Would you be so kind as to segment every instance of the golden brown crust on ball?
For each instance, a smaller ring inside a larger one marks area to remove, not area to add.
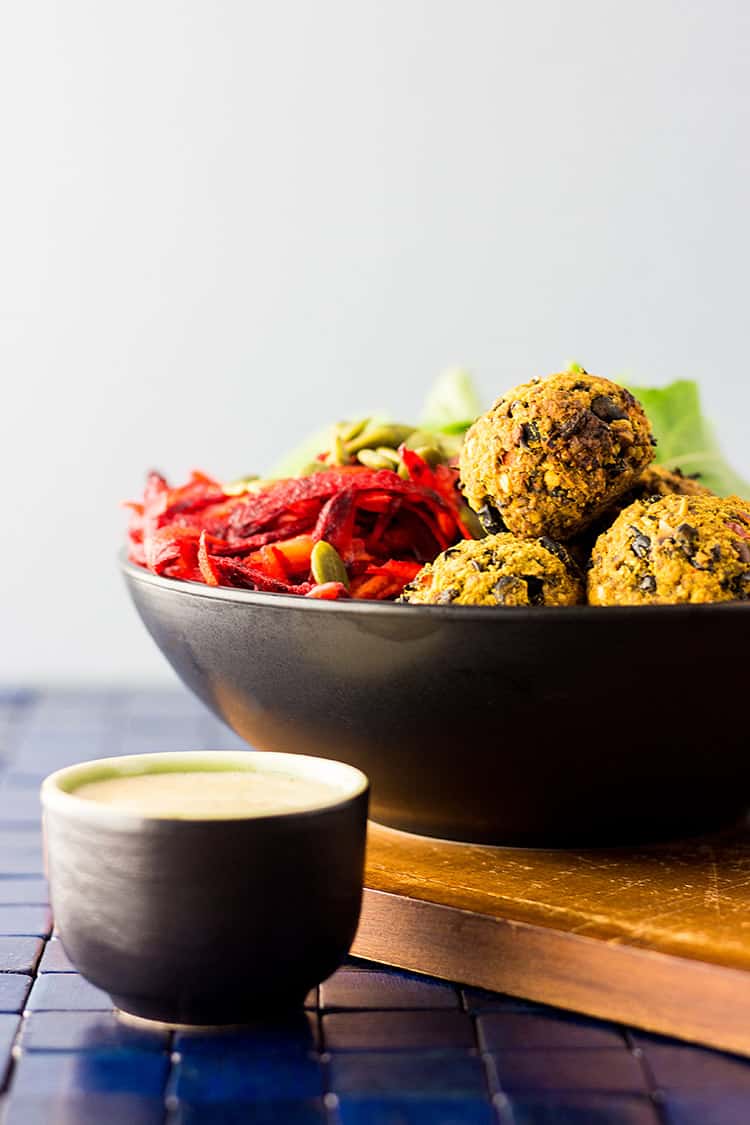
[[[653,458],[653,439],[650,426],[642,407],[627,389],[606,379],[573,370],[520,385],[504,395],[468,431],[460,454],[461,485],[468,500],[490,531],[508,530],[519,536],[531,537],[543,534],[565,540],[578,533],[632,486]]]
[[[400,600],[415,604],[443,604],[491,606],[566,605],[579,604],[583,599],[584,590],[579,571],[563,546],[545,537],[533,540],[522,540],[507,533],[487,536],[479,540],[465,540],[443,552],[432,564],[426,565],[406,588]]]
[[[591,605],[621,605],[694,603],[750,599],[750,503],[736,497],[724,499],[709,495],[683,495],[671,494],[655,500],[637,501],[622,511],[610,529],[598,538],[594,548],[588,579],[588,595]]]

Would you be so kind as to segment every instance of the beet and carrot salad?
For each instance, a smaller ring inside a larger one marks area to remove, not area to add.
[[[130,502],[129,560],[159,575],[193,582],[333,600],[341,598],[395,599],[428,560],[471,533],[464,520],[470,518],[458,488],[458,473],[451,455],[436,444],[412,449],[403,441],[395,448],[381,445],[375,450],[371,442],[394,435],[420,438],[419,432],[410,427],[371,427],[372,438],[363,422],[361,435],[351,423],[335,429],[330,449],[319,454],[300,476],[263,481],[254,478],[225,485],[201,472],[193,472],[185,484],[172,488],[161,474],[150,472],[141,501]]]

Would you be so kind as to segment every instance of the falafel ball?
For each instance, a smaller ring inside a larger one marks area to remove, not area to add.
[[[489,532],[507,531],[528,538],[545,534],[564,541],[581,531],[633,485],[653,458],[655,444],[645,412],[629,390],[609,380],[574,369],[515,387],[496,401],[490,411],[480,417],[467,432],[460,456],[461,483],[466,498]]]
[[[664,496],[673,494],[690,496],[697,495],[709,496],[714,495],[710,489],[700,483],[698,479],[684,475],[679,468],[670,470],[663,466],[655,464],[648,467],[636,483],[626,499],[632,497],[632,501],[651,497]]]
[[[750,599],[750,502],[734,497],[723,499],[715,496],[671,494],[657,499],[636,502],[622,511],[610,529],[599,537],[594,548],[588,579],[589,603],[596,605],[622,605],[694,603]]]
[[[713,496],[712,491],[693,478],[685,476],[678,470],[669,470],[659,465],[653,465],[645,470],[632,489],[618,500],[581,533],[567,542],[567,547],[578,564],[585,569],[587,566],[597,539],[610,528],[620,512],[637,500],[646,500],[673,494]]]
[[[405,590],[400,600],[414,604],[501,606],[554,606],[579,604],[583,599],[584,590],[579,571],[565,548],[547,537],[531,540],[521,540],[507,532],[475,540],[465,540],[443,552],[432,564],[425,565]]]

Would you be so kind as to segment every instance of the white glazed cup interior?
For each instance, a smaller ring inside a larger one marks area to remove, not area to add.
[[[133,776],[190,772],[215,772],[238,771],[263,774],[277,773],[321,782],[330,786],[332,793],[330,800],[324,800],[273,813],[239,812],[235,814],[199,818],[204,822],[214,820],[274,819],[278,817],[300,816],[336,806],[354,799],[367,790],[369,783],[365,774],[357,768],[339,761],[304,755],[249,750],[245,751],[207,751],[161,752],[96,759],[69,766],[50,774],[41,785],[41,799],[43,808],[89,820],[111,822],[113,818],[138,821],[145,819],[136,812],[120,809],[110,804],[77,797],[74,791],[86,783]],[[190,817],[163,816],[158,817],[148,814],[148,820],[191,821]]]

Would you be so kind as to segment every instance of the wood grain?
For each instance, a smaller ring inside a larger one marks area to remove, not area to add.
[[[697,840],[637,849],[562,851],[496,848],[452,843],[414,836],[370,824],[364,912],[353,950],[357,955],[576,1010],[750,1055],[750,832],[744,828]]]

